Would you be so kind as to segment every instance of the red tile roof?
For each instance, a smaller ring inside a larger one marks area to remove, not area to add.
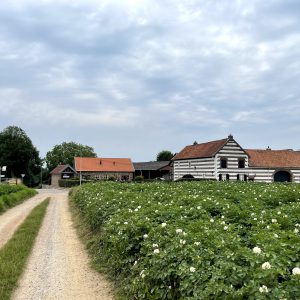
[[[192,145],[187,146],[177,154],[175,156],[172,160],[188,159],[197,158],[213,157],[216,153],[219,150],[223,147],[228,140],[229,139],[221,139],[223,140],[218,140],[200,144]]]
[[[75,157],[75,168],[77,172],[81,171],[94,172],[134,172],[134,168],[131,159],[127,158],[99,158],[79,157]]]
[[[265,167],[270,168],[268,167],[285,168],[300,168],[300,151],[286,150],[264,150],[249,149],[245,150],[249,156],[249,167]]]
[[[60,174],[70,165],[59,165],[51,171],[50,174]]]

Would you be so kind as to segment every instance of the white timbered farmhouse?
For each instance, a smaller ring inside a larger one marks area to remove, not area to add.
[[[242,181],[249,180],[264,182],[296,182],[300,183],[300,151],[286,150],[272,150],[269,148],[265,150],[249,149],[243,149],[234,139],[230,134],[227,139],[218,140],[200,144],[195,144],[187,146],[172,158],[174,169],[174,180],[180,179],[184,176],[197,178],[223,180],[238,180]]]

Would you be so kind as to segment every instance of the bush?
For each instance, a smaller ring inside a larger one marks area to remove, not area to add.
[[[137,176],[133,179],[135,180],[133,181],[140,182],[144,181],[144,176],[139,175],[141,176]]]
[[[116,177],[114,176],[109,176],[107,180],[110,181],[116,181]]]
[[[80,184],[80,180],[74,179],[61,179],[57,182],[59,183],[59,187],[69,188],[72,187],[79,186]]]

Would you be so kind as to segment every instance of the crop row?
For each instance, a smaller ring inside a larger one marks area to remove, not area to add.
[[[300,189],[299,185],[216,182],[144,183],[134,183],[126,184],[110,182],[103,183],[89,184],[73,190],[71,196],[82,217],[88,224],[91,232],[90,243],[96,266],[110,275],[118,284],[127,299],[300,299]]]

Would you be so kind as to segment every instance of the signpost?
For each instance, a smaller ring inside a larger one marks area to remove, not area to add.
[[[1,172],[6,172],[6,168],[8,167],[4,166],[0,166],[0,185],[2,182],[2,177],[5,177],[5,175],[2,175]]]

